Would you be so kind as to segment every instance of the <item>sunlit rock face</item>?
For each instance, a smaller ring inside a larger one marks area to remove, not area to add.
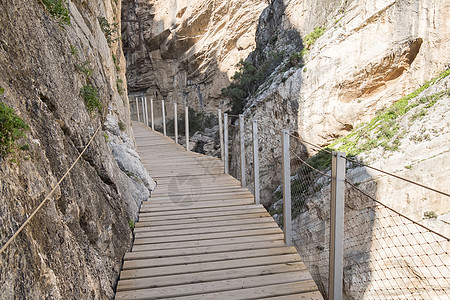
[[[273,182],[279,183],[281,179],[281,154],[278,150],[280,135],[264,134],[271,129],[274,133],[286,127],[301,137],[320,146],[328,145],[338,137],[348,133],[360,123],[372,119],[377,111],[392,104],[443,71],[450,61],[450,25],[448,21],[450,4],[443,1],[373,1],[275,1],[261,13],[256,36],[256,49],[248,58],[258,66],[271,59],[270,53],[285,51],[285,59],[253,96],[248,99],[244,113],[247,120],[254,118],[260,121],[263,132],[260,138],[263,146],[261,150],[262,202],[272,203]],[[293,52],[299,51],[305,47],[309,49],[304,56],[304,63],[291,68],[285,68],[286,61]],[[308,47],[305,39],[316,27],[324,27],[324,34]],[[239,153],[233,152],[233,164],[238,167]],[[246,148],[250,152],[251,144],[249,139]],[[250,153],[246,161],[251,162]]]
[[[164,99],[181,103],[187,103],[194,108],[216,109],[223,101],[220,95],[221,89],[229,84],[229,79],[237,69],[236,65],[241,59],[245,59],[255,48],[255,34],[260,14],[267,5],[267,1],[259,0],[244,1],[240,0],[223,1],[215,0],[175,1],[165,1],[145,0],[138,3],[125,3],[122,16],[124,20],[138,20],[141,27],[140,36],[137,23],[123,21],[123,28],[125,52],[127,62],[127,78],[130,91],[139,94],[145,94],[156,99]],[[169,114],[173,106],[168,106]]]

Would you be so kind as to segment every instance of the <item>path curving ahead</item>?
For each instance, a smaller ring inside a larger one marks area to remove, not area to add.
[[[187,151],[172,140],[152,130],[141,123],[134,122],[133,127],[138,151],[145,166],[158,185],[149,200],[143,203],[135,230],[135,239],[132,251],[126,254],[117,289],[116,299],[311,299],[322,299],[315,284],[295,248],[286,246],[283,240],[283,233],[262,205],[255,205],[253,196],[247,189],[240,187],[240,182],[229,175],[224,174],[223,163],[218,159]]]

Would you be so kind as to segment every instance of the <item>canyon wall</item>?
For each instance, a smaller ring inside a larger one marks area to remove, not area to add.
[[[0,257],[0,299],[113,299],[115,286],[122,263],[122,257],[131,245],[131,225],[136,218],[141,201],[147,199],[155,184],[143,168],[134,146],[126,91],[125,62],[115,29],[120,30],[121,2],[106,0],[43,1],[1,0],[0,5],[0,101],[13,108],[17,114],[30,128],[14,151],[0,160],[0,246],[5,243],[41,202],[76,159],[100,125],[100,130],[85,153],[48,201]],[[89,113],[89,100],[94,100],[96,92],[100,101]],[[51,6],[59,2],[61,7]]]
[[[223,103],[220,92],[229,83],[229,79],[237,69],[236,65],[240,59],[245,59],[255,47],[255,34],[259,16],[267,5],[266,1],[260,0],[244,1],[240,0],[222,1],[215,0],[173,1],[146,0],[137,2],[132,1],[125,4],[123,11],[123,25],[124,45],[127,64],[127,76],[130,95],[146,95],[155,99],[155,110],[159,111],[159,100],[165,99],[167,104],[175,102],[195,108],[216,111]],[[171,116],[172,106],[167,105]],[[129,22],[124,20],[138,21],[141,23]]]
[[[450,61],[450,42],[449,3],[431,0],[399,1],[376,0],[370,1],[275,1],[261,14],[256,37],[256,50],[247,58],[257,66],[273,58],[273,53],[280,53],[284,59],[270,76],[246,102],[244,113],[246,120],[255,119],[260,120],[262,133],[260,138],[261,150],[262,202],[268,204],[272,202],[273,183],[281,182],[281,161],[280,138],[263,132],[270,129],[274,132],[286,128],[303,139],[321,146],[328,145],[337,138],[348,133],[362,122],[371,120],[377,111],[392,104],[444,70]],[[317,27],[322,27],[324,32],[308,49],[303,56],[303,62],[291,68],[288,63],[291,54],[306,46],[305,37]],[[315,152],[305,143],[302,155],[306,157]],[[233,147],[233,164],[237,166],[239,157],[237,147]],[[251,140],[247,138],[246,149],[251,150]],[[295,32],[299,38],[292,38]],[[249,153],[247,161],[252,161]],[[295,41],[294,45],[288,41]]]

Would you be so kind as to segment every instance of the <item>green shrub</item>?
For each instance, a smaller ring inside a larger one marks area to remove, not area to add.
[[[320,38],[325,32],[326,28],[325,26],[321,26],[319,27],[315,27],[313,31],[310,33],[306,35],[304,39],[306,47],[304,48],[310,49],[314,44],[318,38]]]
[[[131,219],[130,218],[128,222],[130,229],[132,229],[132,231],[135,227],[135,222]]]
[[[100,27],[106,38],[109,46],[114,42],[115,42],[120,38],[116,37],[115,38],[112,36],[118,34],[118,23],[114,23],[110,24],[106,18],[102,16],[100,16],[96,19],[98,19]]]
[[[194,135],[198,130],[203,132],[205,128],[211,128],[218,124],[217,117],[215,114],[210,114],[203,111],[198,112],[191,108],[190,107],[188,111],[189,119],[189,130],[190,136]],[[180,135],[185,135],[185,116],[183,113],[178,119],[178,125],[179,129],[178,131]],[[170,136],[174,134],[174,123],[172,118],[171,120],[167,120],[167,132]]]
[[[123,80],[121,78],[117,78],[116,83],[116,87],[119,94],[121,95],[123,94],[123,90],[122,86]]]
[[[101,101],[100,101],[97,88],[90,84],[89,84],[82,86],[80,93],[81,97],[84,99],[86,107],[89,113],[93,113],[96,109],[99,113],[101,113],[102,105]]]
[[[436,218],[439,216],[433,211],[427,211],[425,212],[424,213],[424,218],[427,219]]]
[[[78,50],[76,46],[74,45],[70,45],[71,53],[73,56],[77,57],[78,55]]]
[[[118,124],[119,128],[121,131],[125,131],[126,127],[124,123],[123,122],[119,120]]]
[[[0,103],[0,156],[4,157],[13,150],[15,145],[15,141],[21,138],[25,137],[25,131],[29,130],[28,125],[15,113],[14,109],[3,103]]]
[[[91,63],[88,59],[80,64],[76,64],[75,67],[76,69],[82,73],[88,78],[93,75],[93,66],[92,68]]]
[[[120,70],[120,67],[117,60],[116,56],[113,54],[112,53],[112,58],[117,72],[121,71]]]
[[[3,87],[0,87],[0,95],[4,94],[4,90],[5,91]]]
[[[51,16],[55,17],[59,21],[60,25],[70,25],[70,17],[68,8],[66,6],[66,1],[62,0],[42,0],[43,4],[45,5]]]
[[[240,114],[245,106],[245,99],[254,94],[270,75],[282,62],[285,56],[285,52],[270,51],[266,61],[261,66],[257,67],[252,63],[247,61],[241,60],[238,64],[239,70],[233,75],[232,80],[229,86],[221,90],[223,96],[232,100],[232,105],[231,114]]]

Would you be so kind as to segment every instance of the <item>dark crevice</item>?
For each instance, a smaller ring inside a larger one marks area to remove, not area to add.
[[[55,114],[57,110],[56,105],[46,96],[41,93],[39,95],[40,100],[45,103],[47,107],[51,112]]]

